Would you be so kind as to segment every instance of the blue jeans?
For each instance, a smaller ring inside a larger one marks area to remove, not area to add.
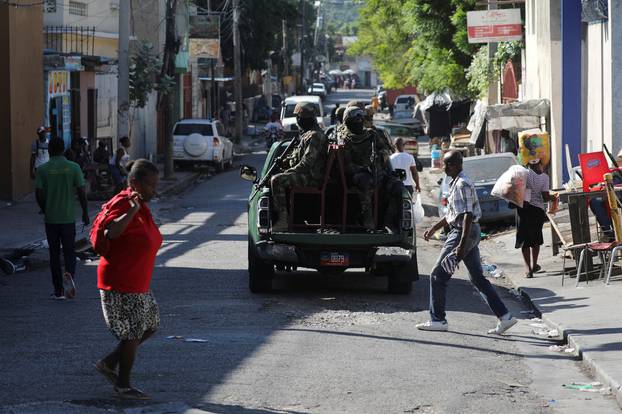
[[[478,223],[473,223],[465,247],[465,255],[463,259],[463,263],[467,268],[471,282],[474,286],[485,299],[487,303],[495,315],[499,318],[509,312],[501,300],[496,291],[489,281],[484,277],[483,273],[478,245],[480,241],[480,227]],[[439,257],[430,275],[430,310],[431,320],[436,321],[446,321],[446,315],[445,310],[446,292],[447,284],[452,275],[446,272],[440,265],[443,259],[459,245],[461,237],[462,230],[458,228],[451,228]]]
[[[45,226],[49,249],[50,265],[54,289],[54,293],[58,296],[64,294],[63,281],[63,274],[60,257],[61,253],[61,245],[64,258],[65,271],[75,277],[76,264],[75,245],[75,236],[76,232],[74,223],[66,224],[54,224],[46,223]]]

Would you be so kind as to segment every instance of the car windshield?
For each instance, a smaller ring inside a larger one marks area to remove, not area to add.
[[[284,116],[281,118],[288,118],[295,117],[294,111],[296,104],[287,104],[285,107]],[[314,108],[314,110],[316,117],[320,117],[320,110],[319,105],[315,104],[312,104]]]
[[[174,135],[189,135],[193,133],[197,133],[206,136],[213,136],[212,124],[197,124],[185,123],[181,123],[177,124],[174,130]]]
[[[387,129],[392,137],[417,137],[418,135],[416,130],[415,129],[399,126],[388,125],[384,124],[386,125],[379,125],[383,128]]]
[[[469,158],[464,158],[463,168],[467,176],[475,183],[489,182],[496,181],[508,168],[516,163],[513,157],[505,156],[503,157],[488,157],[481,159],[477,159],[469,160]]]

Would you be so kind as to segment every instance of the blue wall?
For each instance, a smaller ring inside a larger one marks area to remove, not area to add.
[[[582,83],[581,36],[582,32],[581,11],[581,0],[561,0],[561,9],[562,51],[562,148],[563,160],[562,164],[563,181],[567,182],[569,177],[565,167],[566,163],[565,145],[568,145],[572,159],[572,165],[578,165],[577,154],[582,152],[581,144],[582,126],[581,122],[582,116],[581,106],[582,90]]]

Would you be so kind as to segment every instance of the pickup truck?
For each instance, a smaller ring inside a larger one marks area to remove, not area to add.
[[[295,272],[299,268],[312,268],[324,273],[337,275],[350,268],[363,269],[373,275],[387,277],[389,293],[408,294],[412,289],[412,282],[419,279],[417,259],[415,229],[412,215],[410,194],[404,189],[400,200],[399,217],[394,217],[394,223],[399,223],[399,230],[389,230],[380,220],[379,207],[382,203],[375,190],[374,205],[374,215],[378,230],[370,232],[357,225],[357,217],[360,207],[357,194],[347,187],[343,157],[343,147],[336,145],[330,145],[324,180],[320,187],[293,188],[289,193],[289,227],[287,232],[272,232],[273,216],[270,183],[270,176],[279,172],[279,162],[293,146],[290,142],[274,143],[260,172],[250,165],[242,165],[240,171],[241,178],[253,182],[248,204],[248,266],[249,288],[252,293],[263,293],[271,291],[275,271]]]

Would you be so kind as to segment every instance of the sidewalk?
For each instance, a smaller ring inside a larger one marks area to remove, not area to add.
[[[0,227],[4,229],[0,233],[0,253],[22,247],[45,239],[45,232],[42,214],[38,214],[39,210],[33,192],[19,201],[11,202],[1,202],[0,207]],[[160,180],[157,191],[160,197],[166,197],[183,191],[192,185],[206,171],[176,171],[174,180]],[[80,208],[76,201],[76,220],[77,242],[88,237],[89,228],[82,230]],[[89,201],[89,211],[91,222],[104,201]]]
[[[545,323],[558,330],[571,347],[575,348],[586,365],[592,369],[598,381],[610,387],[618,403],[622,408],[622,313],[620,305],[622,294],[622,277],[612,277],[611,285],[605,286],[601,280],[591,280],[587,286],[582,281],[579,288],[575,287],[576,279],[566,278],[562,288],[561,283],[562,255],[552,256],[549,223],[544,228],[545,244],[541,247],[539,263],[546,272],[535,274],[533,279],[525,279],[521,253],[514,248],[515,232],[511,231],[482,242],[481,246],[482,256],[488,263],[495,264],[501,268],[509,282],[513,284],[520,293],[530,301]],[[566,267],[574,266],[573,260],[566,260]]]

